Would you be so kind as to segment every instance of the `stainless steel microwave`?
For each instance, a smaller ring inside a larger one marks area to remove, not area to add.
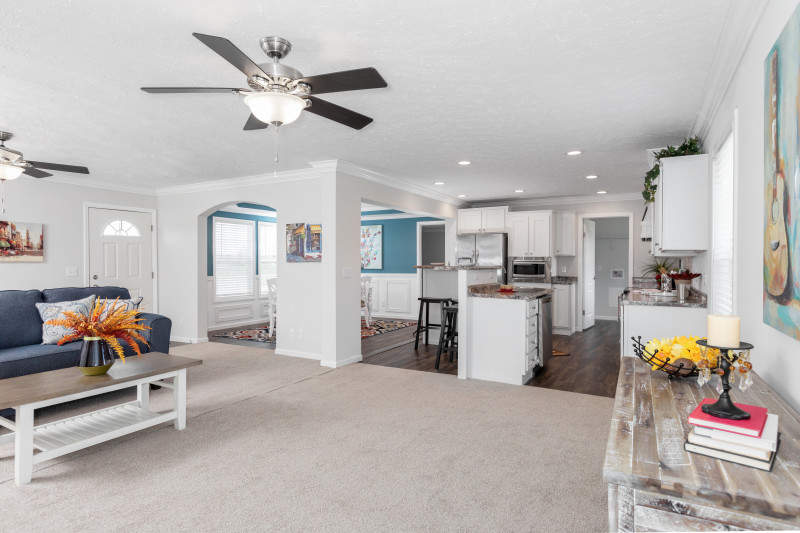
[[[522,282],[540,282],[547,283],[551,281],[550,266],[550,258],[533,258],[511,257],[511,277],[513,281]]]

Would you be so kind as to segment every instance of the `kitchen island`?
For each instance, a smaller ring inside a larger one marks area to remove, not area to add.
[[[678,299],[676,291],[663,292],[656,289],[645,289],[631,288],[624,291],[619,299],[621,356],[635,356],[631,337],[641,337],[643,345],[654,338],[671,338],[675,336],[706,336],[707,299],[705,294],[692,288],[689,296],[683,302]]]
[[[478,284],[469,287],[466,309],[466,328],[460,336],[459,355],[459,375],[462,359],[466,362],[465,377],[518,385],[523,385],[532,378],[536,371],[544,367],[552,352],[551,336],[552,320],[550,310],[552,289],[534,288],[516,288],[514,292],[499,292],[500,284]]]

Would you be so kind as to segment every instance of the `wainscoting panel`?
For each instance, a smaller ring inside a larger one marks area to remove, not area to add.
[[[386,318],[409,319],[416,319],[418,312],[419,282],[416,274],[381,274],[369,273],[371,280],[373,304],[373,316]]]
[[[266,299],[258,296],[259,284],[258,275],[254,279],[254,290],[255,296],[233,300],[215,301],[214,277],[209,275],[207,288],[208,308],[208,329],[213,330],[266,323],[268,318]]]
[[[386,280],[386,311],[392,313],[408,313],[412,311],[410,305],[411,285],[411,281],[407,280]]]

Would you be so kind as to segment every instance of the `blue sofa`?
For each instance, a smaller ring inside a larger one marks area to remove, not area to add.
[[[35,304],[45,302],[58,302],[82,299],[92,295],[102,299],[130,299],[130,294],[127,289],[119,287],[87,287],[83,288],[63,288],[40,290],[14,290],[0,291],[0,380],[40,372],[78,366],[82,342],[78,341],[61,346],[54,344],[42,344],[42,327],[43,323]],[[165,316],[149,313],[142,313],[143,324],[153,329],[141,332],[143,336],[148,342],[150,346],[141,345],[142,352],[153,351],[168,353],[171,327],[171,320]],[[125,345],[125,356],[134,354],[133,350]]]

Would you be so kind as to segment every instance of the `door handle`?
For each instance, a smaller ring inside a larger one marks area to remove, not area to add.
[[[96,274],[92,276],[93,281],[94,280],[97,280],[98,278],[98,277]]]

